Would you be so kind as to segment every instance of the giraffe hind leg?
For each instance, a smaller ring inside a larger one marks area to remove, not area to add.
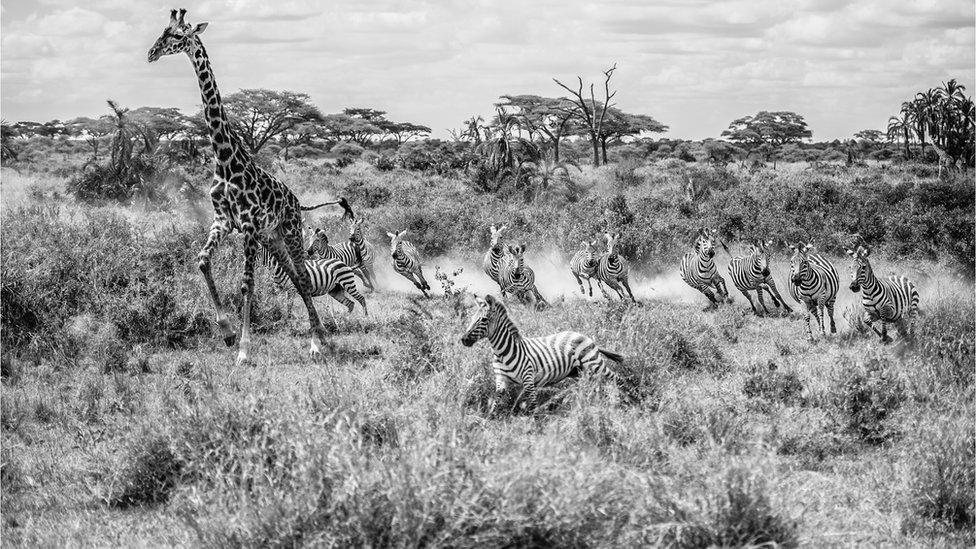
[[[248,356],[250,345],[250,322],[254,283],[254,269],[259,243],[254,225],[249,220],[241,224],[244,235],[244,270],[241,283],[242,305],[241,309],[242,325],[241,334],[238,345],[238,355],[236,361],[238,367],[250,361]]]

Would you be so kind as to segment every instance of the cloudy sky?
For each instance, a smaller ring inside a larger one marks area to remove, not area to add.
[[[761,0],[714,2],[694,0],[625,0],[600,2],[517,0],[404,0],[284,1],[206,0],[179,5],[151,0],[2,0],[0,39],[2,65],[0,113],[5,120],[46,120],[104,113],[106,97],[128,106],[176,106],[193,113],[200,102],[194,74],[186,58],[169,57],[149,66],[145,54],[168,21],[170,7],[187,7],[189,22],[210,21],[204,38],[222,93],[258,87],[306,92],[326,114],[350,106],[382,108],[390,119],[428,124],[442,137],[472,114],[490,115],[500,94],[562,95],[551,79],[599,81],[603,69],[616,61],[617,105],[625,111],[650,114],[671,127],[670,136],[688,138],[716,136],[735,118],[762,110],[793,110],[805,116],[817,140],[839,138],[865,128],[882,129],[891,114],[916,91],[955,77],[974,92],[974,4],[972,0]]]

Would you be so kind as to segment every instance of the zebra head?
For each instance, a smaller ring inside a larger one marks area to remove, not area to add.
[[[496,251],[501,251],[502,247],[500,242],[502,236],[502,232],[507,229],[507,225],[503,225],[497,229],[495,225],[490,225],[491,241],[491,248]]]
[[[760,239],[755,242],[752,246],[751,255],[753,256],[753,260],[764,276],[769,276],[770,271],[769,266],[770,253],[769,248],[773,242],[772,240],[764,241]]]
[[[524,253],[528,246],[522,243],[521,245],[511,246],[507,246],[507,250],[511,257],[512,272],[516,273],[520,273],[524,266]]]
[[[851,279],[850,290],[858,293],[863,285],[868,285],[873,277],[873,273],[872,268],[868,260],[871,251],[870,247],[858,246],[856,250],[848,248],[845,252],[853,259],[850,268]]]
[[[492,295],[486,295],[485,298],[475,296],[477,306],[468,327],[460,340],[464,346],[469,347],[481,339],[488,337],[489,333],[495,329],[497,325],[497,320],[502,312],[504,314],[504,306],[497,301]]]
[[[604,235],[607,243],[606,246],[606,252],[608,256],[613,256],[617,254],[615,248],[618,242],[620,237],[620,233],[612,234],[608,232]]]
[[[712,229],[703,228],[696,240],[695,245],[695,249],[703,259],[712,259],[715,255],[715,242],[717,231]]]
[[[393,233],[389,232],[387,234],[391,240],[390,246],[391,250],[391,256],[396,257],[398,253],[400,253],[399,249],[402,242],[403,242],[403,238],[407,231],[405,228],[404,230],[397,233]]]
[[[349,237],[351,241],[357,242],[363,240],[362,233],[362,227],[364,223],[365,219],[361,217],[357,219],[353,219],[349,221]]]
[[[312,234],[311,242],[307,250],[307,255],[311,258],[316,258],[322,256],[329,245],[329,239],[325,231],[319,228],[315,228]]]
[[[808,277],[810,271],[809,260],[809,254],[814,252],[816,248],[811,244],[807,244],[800,242],[796,244],[788,244],[789,249],[793,252],[791,259],[790,274],[792,282],[798,285]]]

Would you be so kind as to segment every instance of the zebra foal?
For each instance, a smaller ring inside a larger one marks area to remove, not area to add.
[[[792,312],[791,308],[786,304],[775,285],[769,265],[769,247],[773,244],[772,240],[765,241],[759,240],[750,246],[748,255],[741,257],[733,257],[728,267],[728,271],[734,285],[748,300],[754,314],[758,316],[759,312],[750,295],[749,291],[755,291],[764,313],[768,313],[763,296],[764,290],[770,294],[774,307],[784,307],[787,312]]]

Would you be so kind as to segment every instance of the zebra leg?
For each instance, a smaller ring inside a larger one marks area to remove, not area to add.
[[[873,324],[876,319],[870,312],[865,312],[863,319],[863,322],[868,326],[880,337],[882,342],[886,343],[885,339],[887,338],[884,322],[882,322],[882,329],[880,330]]]
[[[711,289],[707,286],[702,286],[697,289],[701,292],[709,299],[710,303],[703,311],[707,311],[718,308],[718,303],[714,294]]]
[[[537,406],[537,394],[536,383],[534,377],[534,369],[531,369],[523,379],[523,393],[527,402],[527,410],[534,414]]]
[[[334,288],[327,293],[331,297],[347,308],[347,313],[352,313],[354,309],[354,302],[347,297],[345,292],[340,288]]]
[[[364,316],[368,316],[368,312],[364,296],[360,293],[358,289],[354,283],[350,282],[344,289],[346,294],[354,299],[359,302],[364,312]],[[352,312],[352,305],[350,305],[350,312]]]
[[[829,315],[830,325],[830,331],[832,335],[837,333],[834,316],[834,309],[835,301],[831,300],[826,303],[826,308]]]
[[[628,294],[632,301],[632,302],[637,303],[636,299],[635,298],[629,285],[629,281],[626,277],[621,280],[621,283],[625,289],[626,289]]]
[[[746,297],[750,305],[753,312],[756,316],[760,316],[759,315],[758,311],[753,302],[747,290],[745,289],[740,288],[740,292]]]
[[[774,305],[778,307],[782,306],[787,312],[792,313],[792,309],[786,302],[782,297],[778,290],[772,277],[769,277],[766,281],[767,287],[768,285],[768,290],[774,299]]]
[[[215,308],[217,322],[223,336],[225,344],[229,347],[235,343],[236,335],[224,309],[221,304],[212,274],[211,267],[211,257],[218,247],[223,238],[232,230],[225,220],[214,218],[206,243],[198,255],[198,267],[202,273],[212,302]]]
[[[810,341],[814,341],[814,337],[810,321],[812,316],[816,324],[820,324],[820,317],[818,309],[817,303],[812,301],[807,301],[806,304],[808,310],[807,319],[807,323],[808,333]]]
[[[756,288],[757,298],[763,310],[763,316],[768,315],[769,311],[765,304],[763,296],[763,289],[761,285]]]
[[[423,286],[421,289],[426,291],[430,291],[430,287],[425,278],[423,272],[422,266],[418,265],[417,274],[418,277]]]
[[[575,278],[579,286],[582,295],[586,296],[586,293],[583,286],[581,278],[574,271],[573,275]]]
[[[364,276],[364,284],[367,289],[371,291],[375,291],[375,278],[370,265],[362,264],[360,268]]]
[[[593,297],[592,282],[592,277],[587,277],[588,287],[589,293],[589,297]],[[582,287],[581,285],[581,289],[582,291]]]
[[[494,417],[497,412],[498,404],[499,400],[505,396],[508,385],[508,378],[500,374],[496,373],[495,376],[495,390],[494,397],[490,399],[489,408],[489,417]],[[502,367],[499,363],[493,365],[496,371]]]
[[[722,300],[731,302],[725,281],[723,277],[717,273],[716,273],[713,279],[713,282],[719,294],[719,296]]]

